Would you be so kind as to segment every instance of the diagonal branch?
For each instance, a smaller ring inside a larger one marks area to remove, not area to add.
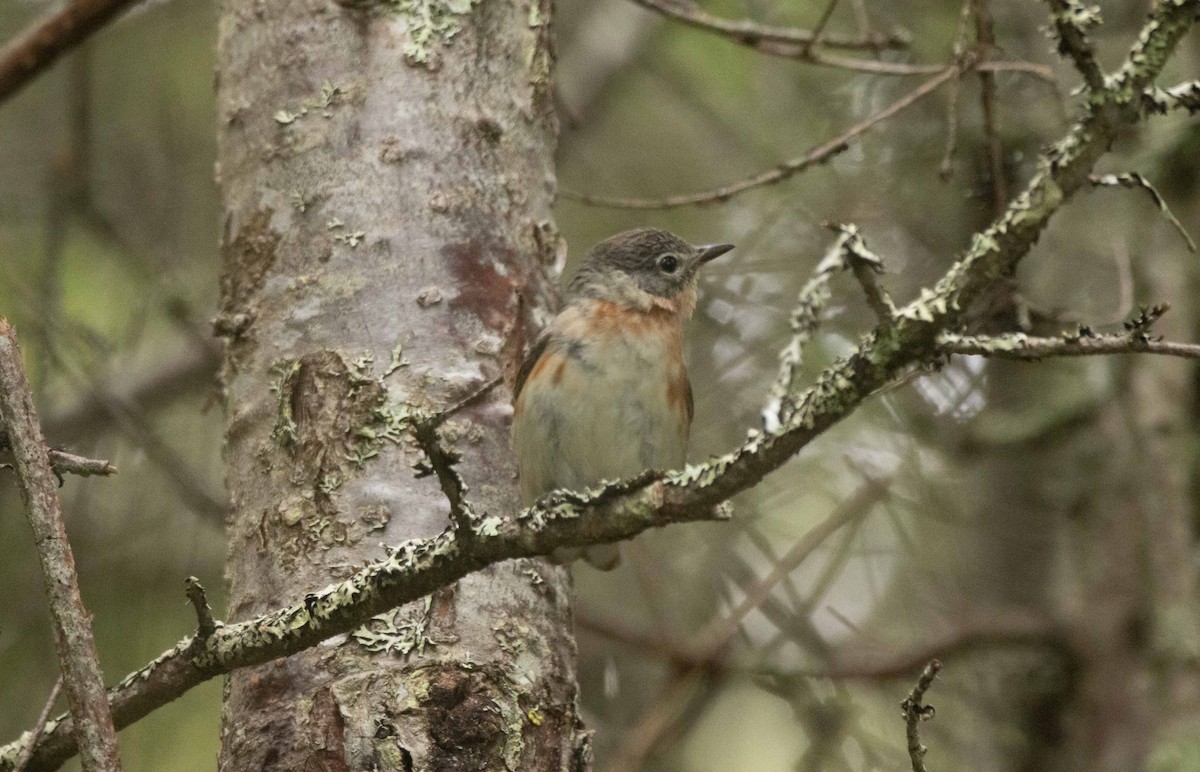
[[[0,102],[13,95],[70,50],[104,26],[138,0],[73,0],[67,6],[36,21],[0,50]]]
[[[16,334],[6,320],[0,317],[0,421],[6,428],[12,446],[18,480],[41,565],[49,607],[51,612],[60,667],[73,718],[75,740],[81,749],[85,770],[120,770],[120,763],[113,721],[106,698],[102,674],[98,663],[89,615],[81,599],[73,555],[68,541],[57,491],[57,483],[45,446],[25,374]]]
[[[1191,252],[1197,252],[1197,246],[1185,227],[1171,211],[1165,199],[1153,185],[1141,173],[1124,173],[1122,174],[1090,175],[1089,182],[1098,187],[1115,186],[1130,189],[1140,189],[1145,190],[1158,207],[1164,218],[1180,235]]]
[[[654,210],[723,202],[743,192],[783,181],[814,166],[823,164],[847,149],[851,140],[864,133],[877,124],[893,116],[934,91],[943,84],[960,75],[963,70],[971,66],[971,61],[965,61],[943,68],[939,73],[900,98],[852,126],[841,134],[813,148],[800,157],[790,160],[750,177],[709,190],[657,199],[621,198],[585,195],[561,189],[558,196],[594,206],[623,209]]]
[[[633,480],[584,493],[556,492],[514,518],[482,517],[469,541],[457,539],[452,529],[432,537],[408,541],[348,579],[307,595],[304,601],[251,620],[223,626],[193,650],[191,636],[118,684],[109,694],[116,724],[126,726],[211,677],[294,653],[362,625],[369,617],[423,596],[491,563],[628,538],[651,527],[716,518],[715,505],[757,484],[874,393],[911,370],[939,359],[938,334],[958,325],[969,304],[1000,277],[1009,276],[1065,201],[1086,183],[1094,164],[1108,149],[1120,128],[1143,117],[1142,97],[1193,23],[1200,0],[1163,0],[1143,28],[1124,65],[1088,103],[1083,114],[1062,140],[1041,156],[1039,170],[996,222],[979,234],[935,286],[925,288],[916,300],[898,309],[893,325],[867,333],[854,351],[828,367],[808,390],[798,396],[794,413],[771,431],[754,432],[731,453],[674,473],[647,473]],[[76,752],[69,718],[49,723],[33,754],[35,766],[54,767]],[[0,749],[0,769],[9,770],[29,735]]]

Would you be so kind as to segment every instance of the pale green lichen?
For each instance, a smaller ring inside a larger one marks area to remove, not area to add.
[[[418,64],[434,68],[436,47],[449,45],[452,40],[461,30],[461,17],[469,14],[478,0],[386,0],[383,6],[398,16],[404,25],[407,36],[403,49],[404,58],[411,64]]]
[[[430,597],[426,597],[422,610],[410,618],[397,622],[398,610],[393,610],[373,617],[365,624],[351,632],[351,636],[360,645],[369,651],[379,653],[394,653],[404,657],[414,652],[419,656],[423,656],[427,647],[434,646],[439,643],[428,634],[428,629],[431,619],[432,602]]]

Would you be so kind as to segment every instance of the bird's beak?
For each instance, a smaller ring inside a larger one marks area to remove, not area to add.
[[[713,244],[711,245],[703,245],[698,247],[698,253],[694,261],[694,265],[698,267],[715,259],[734,249],[734,245],[730,244]]]

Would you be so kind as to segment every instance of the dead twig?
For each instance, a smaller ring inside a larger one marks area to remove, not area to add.
[[[16,334],[6,320],[0,317],[0,415],[12,445],[16,471],[42,569],[63,679],[67,690],[75,734],[86,770],[117,770],[121,768],[114,726],[96,653],[89,615],[81,600],[74,560],[67,537],[57,490],[57,482],[41,433],[23,365]]]
[[[18,91],[65,54],[116,17],[126,8],[138,0],[75,0],[63,8],[39,19],[11,40],[0,52],[0,103]]]
[[[186,594],[195,611],[197,618],[197,632],[195,640],[202,642],[209,637],[216,631],[218,623],[214,620],[211,607],[209,606],[204,588],[195,576],[190,576],[185,579]]]
[[[906,724],[907,746],[913,772],[928,772],[923,759],[928,749],[920,742],[919,723],[934,718],[935,712],[934,707],[923,703],[924,696],[941,668],[940,660],[934,659],[927,664],[913,689],[901,704],[901,708]]]

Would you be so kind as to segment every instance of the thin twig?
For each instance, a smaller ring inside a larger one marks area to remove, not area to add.
[[[839,0],[829,0],[822,14],[817,23],[813,28],[810,40],[804,46],[802,50],[804,57],[808,57],[814,47],[820,43],[826,27],[832,16],[832,15],[838,4]]]
[[[934,659],[927,663],[920,677],[906,699],[900,704],[906,724],[907,747],[913,772],[928,772],[923,759],[928,749],[920,741],[919,724],[934,717],[935,713],[934,707],[923,703],[924,696],[941,668],[940,660]]]
[[[460,459],[460,455],[456,452],[448,450],[443,446],[434,421],[417,419],[412,425],[412,434],[426,456],[427,464],[422,463],[417,468],[419,477],[434,473],[449,504],[451,521],[460,537],[466,540],[472,537],[476,521],[474,511],[465,497],[469,490],[462,477],[454,467]]]
[[[58,699],[63,682],[61,673],[57,678],[47,699],[31,731],[29,741],[24,747],[14,766],[14,772],[25,772],[37,742],[45,728],[51,712]]]
[[[1197,245],[1185,227],[1171,211],[1164,198],[1146,177],[1138,173],[1125,173],[1123,174],[1089,175],[1088,179],[1091,184],[1098,187],[1115,186],[1131,189],[1143,189],[1148,193],[1158,207],[1162,215],[1168,222],[1181,236],[1190,252],[1197,253]]]
[[[779,583],[794,572],[805,560],[833,534],[846,525],[867,515],[871,509],[887,491],[891,482],[890,478],[868,479],[848,497],[822,522],[808,531],[772,568],[768,575],[747,591],[742,602],[726,616],[714,619],[695,636],[697,642],[691,647],[697,660],[704,661],[712,658],[725,647],[747,616],[762,604]]]
[[[96,653],[89,615],[81,600],[74,560],[67,537],[57,490],[57,481],[47,453],[25,374],[16,334],[6,320],[0,317],[0,418],[7,431],[13,450],[17,475],[41,565],[52,618],[59,658],[84,767],[89,770],[117,770],[121,768],[113,722]]]
[[[434,428],[438,428],[449,418],[480,400],[503,382],[503,378],[498,376],[489,381],[451,405],[441,410],[429,418],[427,422]]]
[[[838,136],[812,149],[801,157],[787,161],[759,174],[709,190],[657,199],[622,198],[587,195],[565,190],[558,191],[561,197],[590,205],[608,208],[648,210],[668,209],[683,206],[722,202],[743,192],[783,181],[811,167],[825,162],[847,149],[851,140],[911,105],[960,73],[964,66],[956,64],[945,68],[937,76],[926,81],[912,91],[863,120],[857,123]]]
[[[817,65],[877,75],[906,76],[932,75],[942,71],[945,65],[880,61],[828,54],[812,48],[813,33],[806,30],[770,27],[743,20],[734,21],[714,16],[690,2],[677,2],[673,0],[632,0],[637,4],[683,23],[713,33],[762,53]],[[823,35],[821,42],[827,48],[855,48],[877,50],[882,48],[907,46],[907,39],[894,36],[881,38],[875,36],[865,40],[848,41]],[[1046,67],[1026,62],[990,62],[988,69],[1006,69],[1032,74],[1044,80],[1053,81],[1052,71]],[[880,45],[891,40],[895,45]]]
[[[731,20],[711,15],[689,0],[633,0],[637,5],[693,27],[718,34],[750,47],[763,43],[800,47],[811,44],[815,36],[812,31],[795,28],[770,26],[747,20]],[[903,49],[908,47],[909,42],[907,36],[893,35],[866,34],[855,40],[833,36],[825,36],[821,43],[826,47],[853,50]]]
[[[74,0],[66,7],[42,17],[12,39],[0,52],[0,103],[17,92],[66,53],[112,20],[137,0]]]

